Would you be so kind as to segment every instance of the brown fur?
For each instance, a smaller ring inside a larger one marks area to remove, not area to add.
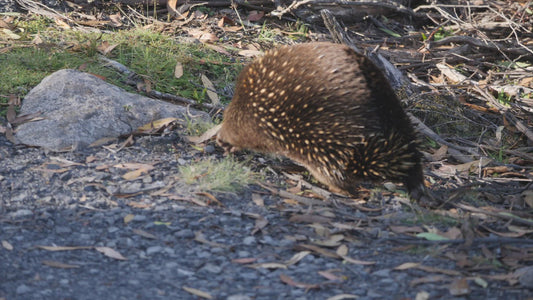
[[[232,150],[248,149],[266,153],[273,153],[285,156],[303,165],[321,182],[327,185],[332,191],[354,193],[358,182],[366,180],[390,180],[404,182],[413,198],[420,198],[424,191],[422,167],[420,162],[421,156],[417,149],[415,132],[396,95],[381,71],[367,58],[342,45],[327,43],[309,43],[292,46],[285,46],[267,53],[244,68],[238,79],[235,94],[224,115],[224,121],[217,137],[218,143]]]

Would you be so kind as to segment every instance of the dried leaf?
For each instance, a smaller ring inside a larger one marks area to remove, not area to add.
[[[224,248],[228,247],[227,246],[223,244],[218,243],[209,241],[207,240],[202,232],[198,231],[196,231],[194,240],[201,243],[206,244],[213,247]]]
[[[250,265],[249,266],[249,267],[257,269],[257,268],[274,269],[287,269],[287,267],[285,264],[279,263],[275,263],[271,262],[269,263],[261,263]]]
[[[429,275],[431,276],[426,276],[414,279],[413,280],[409,282],[409,286],[412,287],[413,287],[420,284],[428,283],[447,282],[449,281],[449,277],[448,276],[440,275]]]
[[[357,299],[358,297],[358,296],[350,294],[340,294],[328,298],[325,300],[335,300],[352,299]]]
[[[96,250],[102,253],[108,257],[119,260],[128,260],[117,251],[109,247],[95,247]]]
[[[252,10],[254,11],[250,11],[249,16],[248,14],[247,20],[252,22],[259,21],[264,15],[264,11],[258,11]]]
[[[232,261],[233,263],[244,264],[249,264],[254,262],[257,261],[257,258],[241,258],[239,259],[233,259]]]
[[[484,278],[479,277],[475,277],[474,280],[475,283],[480,286],[484,288],[487,288],[488,286],[488,282],[483,279]]]
[[[264,201],[261,195],[260,195],[256,193],[252,193],[252,200],[256,206],[264,207]]]
[[[417,237],[427,239],[425,240],[434,241],[438,241],[449,240],[449,239],[441,235],[434,233],[428,232],[424,232],[426,233],[421,233],[416,235]]]
[[[280,278],[282,282],[290,286],[292,286],[300,288],[311,289],[318,288],[321,286],[314,284],[309,284],[298,282],[295,281],[288,276],[284,275],[285,274],[280,274]]]
[[[202,73],[201,78],[202,82],[205,88],[206,88],[207,94],[211,101],[213,105],[217,106],[220,105],[220,100],[216,92],[215,93],[216,89],[212,82],[204,75]]]
[[[127,224],[133,220],[135,216],[136,215],[130,214],[126,215],[123,219],[124,223]]]
[[[430,299],[430,294],[428,292],[424,291],[421,291],[417,293],[415,297],[415,300],[426,300]]]
[[[522,196],[526,204],[531,208],[533,208],[533,190],[526,190],[522,193],[521,197]]]
[[[175,78],[181,78],[183,75],[183,66],[181,62],[177,62],[175,67],[174,74]]]
[[[7,241],[6,240],[2,240],[1,245],[2,243],[3,248],[10,251],[14,249],[12,245]]]
[[[76,250],[91,249],[94,247],[90,246],[47,246],[37,245],[36,248],[37,248],[49,251],[67,251]]]
[[[340,258],[340,257],[337,253],[323,249],[319,247],[314,245],[304,244],[298,244],[297,246],[300,248],[307,249],[305,250],[310,250],[317,253],[327,257],[336,258]]]
[[[345,245],[341,245],[337,248],[336,252],[338,255],[342,257],[347,255],[348,254],[348,250],[349,250],[347,246]]]
[[[332,271],[318,271],[317,273],[322,276],[329,280],[334,281],[342,281],[343,279],[343,278],[336,275],[332,273],[330,272]]]
[[[125,180],[131,181],[129,180],[134,180],[140,177],[140,176],[148,174],[148,170],[144,169],[139,169],[131,171],[130,171],[126,173],[121,177]]]
[[[349,263],[350,263],[358,265],[373,265],[377,263],[374,261],[366,261],[354,259],[350,257],[346,256],[342,256],[343,260]]]
[[[294,255],[287,261],[284,263],[288,266],[293,265],[297,263],[302,259],[311,253],[310,251],[302,251],[300,252],[299,252]]]
[[[449,288],[450,294],[453,296],[461,296],[466,295],[470,293],[470,290],[468,282],[465,278],[459,278],[461,279],[456,279],[452,281]]]
[[[198,137],[199,136],[191,136],[187,137],[187,140],[190,142],[197,144],[199,144],[211,139],[212,137],[216,136],[222,125],[220,124],[219,124],[206,131],[205,133]]]
[[[134,132],[137,134],[154,134],[161,131],[161,130],[166,128],[173,124],[174,124],[180,119],[174,118],[164,118],[162,119],[156,120],[138,127],[136,131]]]
[[[263,52],[262,51],[254,50],[245,49],[238,52],[238,55],[246,57],[257,57],[263,54]]]
[[[259,231],[260,231],[268,225],[269,221],[262,216],[258,216],[260,217],[256,218],[255,225],[251,233],[253,235]]]
[[[6,34],[8,38],[13,40],[17,40],[21,38],[21,36],[16,34],[10,30],[6,28],[5,28],[1,31],[3,31],[5,35]]]
[[[318,240],[313,243],[315,244],[327,247],[335,247],[339,246],[341,241],[344,240],[344,235],[340,234],[335,234],[337,235],[332,235],[326,240]]]
[[[413,268],[415,268],[421,265],[421,263],[407,262],[409,263],[404,263],[394,268],[394,270],[405,270]]]
[[[418,226],[390,226],[389,228],[395,233],[401,234],[404,233],[421,233],[425,231],[420,227]]]
[[[213,298],[209,293],[205,292],[202,291],[197,289],[184,286],[182,288],[187,292],[196,296],[207,299],[213,299]]]
[[[109,42],[105,41],[99,45],[97,46],[97,50],[102,54],[105,56],[111,52],[112,50],[118,46],[118,44],[109,44]]]
[[[121,21],[121,17],[120,13],[116,13],[116,14],[109,15],[109,18],[111,21],[110,25],[114,27],[121,27],[123,25]]]
[[[55,261],[46,260],[43,260],[42,263],[44,265],[57,268],[66,269],[78,268],[81,266],[77,265],[68,264],[64,263]]]

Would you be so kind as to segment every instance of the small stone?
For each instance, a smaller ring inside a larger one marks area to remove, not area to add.
[[[147,255],[151,255],[163,251],[163,247],[159,246],[152,246],[146,249],[146,253]]]
[[[243,239],[243,244],[249,246],[253,244],[255,244],[256,241],[255,237],[251,236],[249,236]]]
[[[24,284],[21,285],[16,288],[16,293],[19,294],[24,294],[29,292],[33,290],[28,286]]]
[[[209,263],[208,263],[200,270],[205,271],[206,271],[210,273],[217,274],[221,273],[222,271],[222,267]]]
[[[31,210],[27,209],[21,209],[9,214],[14,218],[25,217],[33,215],[33,212]]]

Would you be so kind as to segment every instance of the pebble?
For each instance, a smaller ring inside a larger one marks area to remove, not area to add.
[[[19,285],[16,289],[16,293],[20,295],[21,294],[25,294],[32,291],[32,289],[28,286],[24,284]]]

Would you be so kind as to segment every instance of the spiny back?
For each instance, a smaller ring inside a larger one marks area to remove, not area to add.
[[[414,131],[394,92],[380,70],[364,56],[358,54],[346,46],[328,43],[310,43],[283,47],[267,53],[247,66],[239,76],[234,97],[225,113],[222,127],[218,135],[218,141],[224,145],[230,145],[235,149],[247,149],[284,155],[306,166],[315,177],[335,190],[352,192],[357,181],[364,180],[387,179],[404,181],[411,191],[421,184],[423,179],[420,162],[420,155],[416,148]]]

